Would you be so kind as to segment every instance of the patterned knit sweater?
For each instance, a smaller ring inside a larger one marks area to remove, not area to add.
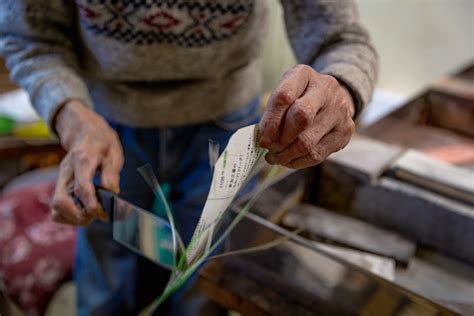
[[[266,26],[266,8],[264,0],[70,0],[0,0],[0,53],[4,55],[13,79],[27,90],[33,104],[42,117],[50,124],[60,106],[68,99],[79,98],[109,120],[135,127],[167,127],[209,121],[244,105],[259,93],[261,86],[260,61]],[[317,71],[335,76],[350,88],[359,109],[370,99],[377,71],[377,57],[367,33],[360,24],[353,0],[282,0],[288,36],[299,62],[313,66]]]

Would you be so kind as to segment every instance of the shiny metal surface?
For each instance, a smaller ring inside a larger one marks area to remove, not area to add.
[[[209,261],[210,265],[201,272],[212,276],[212,280],[222,288],[235,292],[240,297],[266,309],[271,315],[394,315],[458,315],[458,313],[429,299],[401,287],[394,283],[375,275],[318,248],[309,240],[294,234],[253,214],[249,214],[235,229],[228,240],[226,252],[257,246],[283,238],[287,240],[275,247],[254,253],[231,256]],[[113,195],[111,207],[104,207],[111,211],[113,224],[113,239],[159,265],[169,269],[173,266],[173,249],[171,227],[167,221]],[[102,196],[102,204],[107,205],[106,199]]]
[[[241,298],[252,302],[272,315],[378,315],[382,316],[415,315],[457,315],[457,313],[435,302],[400,287],[394,283],[384,279],[317,248],[309,241],[298,236],[293,237],[276,247],[250,254],[226,257],[211,263],[215,280],[220,286],[236,292]],[[233,233],[228,244],[227,251],[257,246],[288,235],[272,228],[272,224],[264,226],[256,215],[250,215],[239,224]],[[246,286],[242,287],[243,282]]]
[[[113,218],[113,236],[114,240],[163,267],[170,269],[173,267],[173,243],[171,227],[169,222],[118,197],[114,197]]]
[[[443,306],[400,287],[389,281],[374,275],[317,248],[310,241],[291,233],[250,213],[237,227],[229,239],[227,251],[253,247],[285,237],[289,239],[276,247],[255,253],[226,257],[210,263],[220,265],[219,272],[214,277],[220,278],[220,285],[237,292],[242,297],[260,304],[270,297],[280,297],[278,301],[269,302],[269,312],[274,315],[331,315],[422,315],[457,315],[456,313]],[[171,269],[172,265],[172,243],[171,228],[168,222],[115,196],[113,211],[113,236],[115,240],[159,265]],[[245,290],[234,283],[243,281],[247,284]]]

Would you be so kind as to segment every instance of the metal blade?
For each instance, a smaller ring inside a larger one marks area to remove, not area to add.
[[[174,261],[172,230],[171,226],[168,221],[130,203],[114,195],[113,202],[112,215],[113,235],[113,239],[140,255],[163,267],[172,270]]]

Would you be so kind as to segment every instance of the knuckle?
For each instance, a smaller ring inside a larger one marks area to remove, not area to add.
[[[76,148],[72,150],[72,156],[76,162],[83,164],[88,162],[89,161],[89,157],[87,153],[81,148]]]
[[[282,76],[283,78],[287,78],[290,75],[295,71],[296,66],[295,66],[291,68],[286,70],[286,72],[285,70]]]
[[[340,107],[341,109],[342,107],[344,116],[352,119],[352,117],[351,108],[355,108],[354,107],[352,100],[348,100],[347,98],[343,98],[340,102]]]
[[[284,87],[282,87],[277,90],[275,94],[275,101],[276,101],[275,105],[279,106],[291,104],[293,100],[292,96],[289,90]]]
[[[117,167],[121,169],[124,164],[125,161],[124,152],[119,142],[114,148],[114,150],[108,152],[110,153],[107,154],[112,155],[112,156],[114,163]]]
[[[78,163],[83,164],[81,165],[85,165],[89,163],[90,159],[88,155],[84,152],[80,152],[82,153],[78,154],[77,158],[76,158]]]
[[[286,70],[283,74],[283,78],[286,78],[292,75],[296,72],[300,71],[300,66],[302,65],[298,64]]]
[[[304,72],[312,71],[313,70],[310,66],[303,64],[299,64],[294,67],[294,69],[295,71]]]
[[[61,161],[59,165],[59,168],[62,170],[69,168],[70,164],[70,154],[69,154],[65,156]]]
[[[61,197],[54,197],[52,203],[52,207],[55,213],[56,212],[57,214],[58,210],[65,208],[66,202],[65,198]]]
[[[77,147],[72,148],[69,153],[70,154],[72,158],[76,158],[81,155],[82,151],[82,149],[76,146]]]
[[[119,156],[118,154],[117,164],[119,169],[121,169],[123,166],[125,162],[124,156],[122,152],[120,152]]]
[[[311,148],[311,144],[309,138],[303,135],[301,135],[296,138],[295,143],[296,149],[299,153],[304,154],[310,152]]]
[[[52,220],[56,222],[60,219],[60,215],[57,211],[53,209],[51,212],[51,216]]]
[[[119,144],[120,144],[120,138],[118,134],[115,130],[113,130],[112,128],[111,133],[113,140]]]
[[[74,186],[74,192],[77,196],[84,197],[88,197],[90,196],[90,192],[88,184],[84,183],[76,183]]]
[[[351,120],[344,124],[342,128],[342,134],[343,132],[344,136],[348,136],[352,135],[355,131],[356,127],[354,122]]]
[[[278,132],[278,127],[279,125],[277,120],[273,118],[270,118],[264,121],[264,129],[268,131],[273,134],[274,133]]]
[[[296,106],[295,105],[294,110],[291,111],[291,117],[294,122],[298,127],[302,127],[304,129],[310,125],[311,121],[310,115],[307,112],[303,106]]]
[[[349,122],[348,127],[349,125],[349,131],[352,136],[353,132],[354,134],[356,130],[356,125],[354,121],[351,119]]]
[[[316,164],[317,164],[323,161],[325,159],[319,150],[312,150],[310,153],[310,157],[312,161]]]

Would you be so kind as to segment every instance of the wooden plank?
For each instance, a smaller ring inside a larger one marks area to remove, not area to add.
[[[435,249],[443,253],[469,262],[474,263],[474,211],[472,205],[467,204],[400,180],[384,176],[374,185],[358,182],[353,175],[341,166],[324,162],[321,166],[321,170],[316,182],[312,183],[310,187],[311,194],[308,201],[321,207],[339,212],[369,222],[398,233],[415,242]]]
[[[468,167],[470,166],[474,166],[474,147],[466,144],[448,144],[450,145],[441,146],[434,148],[428,149],[421,151],[425,154],[435,159],[443,161],[451,164]]]
[[[385,257],[343,247],[336,246],[314,241],[315,246],[319,249],[323,250],[336,256],[346,261],[358,266],[362,269],[369,271],[386,279],[391,281],[395,281],[395,260]]]
[[[474,213],[474,209],[468,205],[398,180],[383,177],[376,186],[362,186],[357,189],[351,203],[351,214],[386,228],[397,232],[416,242],[457,258],[474,263]]]
[[[474,204],[474,170],[459,167],[433,159],[421,153],[414,150],[408,150],[392,164],[392,169],[396,178],[401,179],[441,194],[469,203]]]
[[[242,315],[269,316],[270,314],[248,300],[246,300],[231,289],[227,289],[217,282],[220,276],[221,271],[221,267],[214,262],[208,265],[207,265],[205,269],[201,270],[199,278],[199,287],[209,298],[219,305],[231,310],[236,311]]]
[[[316,206],[307,204],[301,204],[292,208],[289,212],[283,219],[283,225],[291,229],[300,228],[304,228],[314,240],[327,240],[348,247],[370,253],[392,258],[396,260],[397,262],[406,266],[416,250],[416,245],[412,242],[400,235],[377,227],[371,224],[326,210]]]
[[[472,276],[473,270],[472,265],[464,264],[454,259],[444,258],[451,262],[445,262],[443,266],[438,263],[423,257],[426,252],[420,251],[421,256],[414,257],[408,269],[401,269],[397,270],[396,277],[397,283],[415,292],[431,298],[435,300],[441,300],[447,302],[471,303],[474,308],[474,279]]]
[[[461,69],[453,74],[454,77],[460,78],[462,79],[474,81],[474,60],[472,60],[468,62]]]
[[[362,181],[367,182],[374,183],[376,180],[386,169],[403,151],[401,148],[391,145],[359,135],[355,135],[347,146],[342,150],[331,155],[326,161],[340,165],[354,173],[354,175]]]
[[[445,147],[455,145],[459,148],[463,148],[463,159],[458,164],[474,166],[470,161],[470,148],[474,148],[474,83],[473,79],[455,78],[451,77],[435,83],[431,89],[420,94],[409,101],[405,105],[366,128],[360,131],[364,135],[394,145],[426,151],[441,150],[446,151]],[[447,155],[442,154],[437,156],[444,157]],[[456,161],[451,157],[449,161]]]
[[[474,101],[474,81],[465,79],[460,77],[452,77],[448,76],[435,81],[431,86],[431,90],[437,91],[446,94],[461,97],[470,100]]]
[[[438,126],[445,129],[454,131],[474,139],[474,98],[470,99],[444,94],[438,91],[429,91],[429,101],[427,115],[427,124],[429,125]],[[474,84],[472,88],[474,92]]]
[[[401,147],[407,147],[422,150],[427,150],[454,144],[464,145],[469,147],[474,146],[474,140],[463,135],[439,127],[413,124],[404,120],[388,117],[368,128],[364,131],[364,135],[377,139],[379,141]]]
[[[199,272],[199,285],[203,292],[217,303],[227,308],[235,311],[244,315],[292,315],[296,316],[311,315],[313,311],[318,309],[318,306],[304,301],[308,300],[316,302],[308,297],[294,297],[293,293],[289,295],[285,295],[286,290],[295,290],[299,286],[294,282],[287,278],[281,278],[279,282],[274,283],[275,278],[278,277],[275,273],[278,268],[272,269],[267,269],[263,266],[250,260],[246,260],[241,256],[225,259],[217,259],[209,264]],[[288,288],[284,289],[287,284]]]

